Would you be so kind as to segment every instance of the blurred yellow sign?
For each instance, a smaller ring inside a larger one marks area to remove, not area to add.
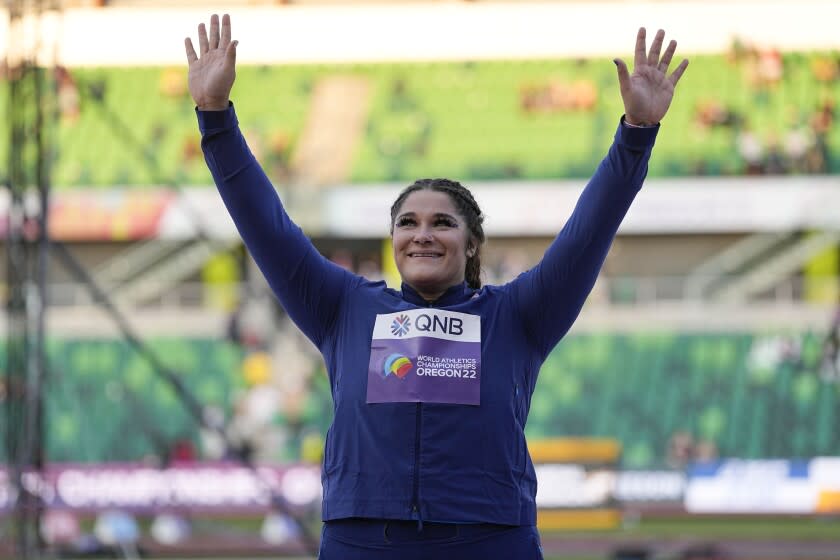
[[[605,438],[561,438],[529,442],[529,451],[536,470],[538,483],[537,502],[537,526],[543,530],[603,530],[618,527],[621,521],[621,512],[614,497],[622,446],[617,440]]]

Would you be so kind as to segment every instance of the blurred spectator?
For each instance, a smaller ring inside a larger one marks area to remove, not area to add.
[[[766,104],[769,99],[769,94],[782,80],[784,76],[784,63],[781,53],[775,48],[760,49],[754,46],[744,45],[738,58],[739,62],[743,69],[746,80],[755,94],[754,101],[760,104]]]
[[[392,81],[389,102],[389,109],[394,112],[411,111],[418,109],[419,104],[409,92],[405,79],[401,77]]]
[[[255,351],[247,354],[242,363],[242,375],[248,387],[254,387],[264,385],[270,383],[271,373],[271,358],[266,352],[260,351]]]
[[[716,445],[713,441],[707,440],[700,440],[695,445],[693,451],[693,461],[700,463],[705,463],[715,461],[718,457],[718,450]]]
[[[816,81],[828,84],[833,82],[840,78],[840,59],[836,59],[828,56],[817,56],[811,62],[811,71]]]
[[[254,350],[265,349],[273,335],[275,327],[274,322],[275,301],[268,293],[261,296],[246,296],[229,315],[226,330],[226,336],[228,340],[242,345],[248,349]]]
[[[65,123],[72,124],[76,122],[80,115],[80,93],[76,82],[69,70],[62,66],[55,67],[55,76],[57,91],[57,99],[58,107],[61,118]]]
[[[763,174],[776,175],[784,174],[787,170],[786,160],[777,134],[769,134],[767,138],[766,147],[766,153],[763,164]]]
[[[828,172],[828,164],[829,158],[828,147],[824,137],[816,136],[814,142],[806,154],[805,161],[805,169],[807,173],[814,174],[822,174]]]
[[[243,344],[241,329],[241,312],[242,308],[241,303],[229,314],[225,331],[225,336],[226,340],[239,345]]]
[[[182,463],[195,461],[197,457],[195,447],[191,439],[187,436],[182,436],[175,440],[169,452],[169,463]]]
[[[743,164],[735,173],[748,175],[804,173],[822,174],[830,171],[833,156],[828,142],[835,123],[836,103],[833,98],[827,97],[809,117],[801,114],[798,108],[792,108],[789,123],[781,132],[760,133],[752,128],[743,115],[715,99],[709,98],[698,101],[694,110],[694,121],[702,132],[723,128],[732,132],[735,149]],[[769,100],[770,91],[783,77],[783,62],[780,52],[773,50],[762,51],[736,41],[729,56],[730,63],[746,65],[750,83],[759,91],[760,100]],[[820,76],[820,81],[834,81],[840,73],[840,68],[832,58],[818,58],[812,65],[812,71]],[[700,175],[708,173],[708,162],[700,160],[693,167],[693,174]]]
[[[813,162],[819,166],[812,172],[823,173],[828,172],[828,165],[831,159],[831,151],[829,146],[828,137],[833,127],[835,118],[835,101],[829,98],[824,101],[811,118],[811,126],[815,139]]]
[[[747,175],[757,175],[763,172],[764,147],[760,139],[750,128],[748,124],[744,124],[736,135],[735,141],[738,153],[744,162],[745,166],[743,172]]]
[[[840,304],[836,309],[827,333],[823,343],[821,361],[820,373],[822,378],[827,381],[833,381],[840,382]]]
[[[721,127],[736,128],[742,125],[743,121],[743,117],[737,112],[730,108],[723,105],[716,99],[705,99],[700,101],[696,104],[694,118],[696,123],[703,128],[710,128]]]
[[[230,316],[227,328],[227,339],[242,345],[245,351],[240,367],[244,387],[232,398],[233,410],[226,432],[232,448],[224,452],[228,458],[261,461],[299,460],[300,442],[303,433],[312,429],[302,421],[302,410],[308,395],[309,380],[322,361],[314,346],[301,332],[294,328],[285,314],[278,314],[273,296],[266,292],[260,295],[248,294]],[[333,253],[341,264],[352,268],[352,253],[344,248]],[[219,447],[212,434],[202,434],[204,444]]]
[[[783,335],[778,338],[779,352],[782,363],[797,365],[801,361],[802,349],[802,344],[800,338],[795,335]]]
[[[775,377],[780,366],[787,364],[796,365],[801,361],[801,342],[797,336],[789,335],[772,335],[774,336],[755,337],[751,346],[746,365],[750,375],[755,381],[766,382]]]
[[[305,462],[313,463],[317,464],[323,462],[323,454],[325,441],[321,434],[316,430],[306,430],[301,437],[301,459]]]
[[[227,452],[225,441],[218,430],[225,425],[225,413],[221,407],[214,405],[205,405],[202,411],[204,421],[207,425],[203,425],[200,429],[199,435],[201,444],[202,456],[209,460],[218,460],[224,458]]]
[[[248,385],[233,398],[233,410],[226,432],[231,448],[226,451],[226,458],[231,459],[239,459],[249,462],[261,458],[260,450],[265,450],[267,446],[260,444],[267,436],[271,435],[268,429],[278,411],[279,399],[276,389],[266,384]]]
[[[483,272],[488,283],[493,284],[502,284],[511,281],[519,274],[534,264],[529,262],[525,255],[520,250],[512,249],[508,249],[494,255],[487,254],[488,258],[485,263]]]
[[[272,132],[269,139],[268,146],[269,155],[268,164],[270,167],[273,181],[280,183],[287,183],[292,180],[293,172],[291,165],[291,156],[294,146],[294,141],[291,134],[285,130],[281,129],[277,129]]]
[[[826,98],[818,108],[812,119],[812,127],[816,135],[825,135],[829,133],[833,127],[835,114],[835,101],[830,98]]]
[[[181,153],[181,161],[186,164],[195,161],[201,157],[203,159],[200,147],[200,141],[193,135],[185,135],[182,142]]]
[[[684,431],[680,431],[672,434],[666,454],[666,464],[670,467],[677,469],[683,469],[690,463],[694,456],[694,437],[688,432]]]
[[[243,131],[243,134],[249,147],[256,158],[260,160],[264,159],[265,154],[263,138],[259,130],[251,128]]]
[[[363,255],[360,259],[357,269],[358,274],[372,281],[379,281],[383,279],[382,269],[377,258],[373,255]]]
[[[779,50],[774,48],[762,50],[758,54],[756,68],[756,78],[759,85],[765,87],[774,87],[783,79],[784,73],[784,67],[782,55]]]
[[[591,80],[579,80],[569,83],[558,80],[552,80],[547,83],[535,84],[530,84],[520,87],[520,106],[524,113],[547,113],[571,111],[584,111],[588,112],[594,110],[597,103],[597,88]]]
[[[743,40],[737,37],[734,37],[726,56],[729,63],[736,66],[742,63],[749,56],[751,49]]]
[[[805,123],[797,120],[787,131],[784,136],[783,145],[784,156],[787,161],[788,170],[795,173],[807,172],[807,158],[808,152],[814,147],[814,137],[812,133]]]
[[[159,80],[159,91],[162,96],[167,98],[174,99],[186,98],[188,93],[186,73],[179,68],[169,68],[162,71]]]

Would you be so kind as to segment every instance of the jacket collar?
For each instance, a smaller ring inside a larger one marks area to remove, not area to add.
[[[415,290],[403,281],[401,291],[404,300],[415,305],[423,307],[445,307],[461,303],[470,299],[474,292],[465,281],[449,288],[436,300],[432,302],[426,300]]]

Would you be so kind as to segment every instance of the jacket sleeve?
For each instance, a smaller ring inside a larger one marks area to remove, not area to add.
[[[320,347],[332,326],[343,295],[356,277],[323,257],[301,230],[288,216],[276,191],[249,149],[239,128],[232,102],[226,111],[196,111],[202,136],[201,145],[206,161],[223,201],[248,249],[277,297],[291,318],[307,337]]]
[[[543,357],[547,356],[573,324],[594,284],[619,226],[641,186],[647,173],[648,163],[658,127],[636,128],[625,126],[622,121],[618,128],[613,144],[583,191],[570,218],[549,247],[540,263],[511,282],[511,292],[528,336]]]

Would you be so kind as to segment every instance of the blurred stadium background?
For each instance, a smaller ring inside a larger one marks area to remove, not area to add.
[[[321,360],[276,305],[223,210],[204,164],[187,85],[182,40],[214,11],[231,13],[239,48],[239,71],[233,97],[244,132],[295,218],[330,259],[367,276],[396,282],[387,239],[387,209],[400,187],[421,176],[450,176],[472,186],[488,217],[484,282],[503,282],[536,261],[570,212],[577,195],[609,145],[621,111],[612,57],[631,59],[636,27],[665,28],[691,63],[659,135],[646,185],[632,208],[578,323],[547,360],[533,398],[527,431],[540,482],[538,499],[546,559],[840,558],[840,62],[840,3],[824,1],[434,1],[104,0],[36,2],[7,0],[0,8],[0,101],[6,110],[0,145],[0,234],[3,250],[0,379],[0,555],[5,558],[305,556],[319,532],[319,463],[332,406]]]

